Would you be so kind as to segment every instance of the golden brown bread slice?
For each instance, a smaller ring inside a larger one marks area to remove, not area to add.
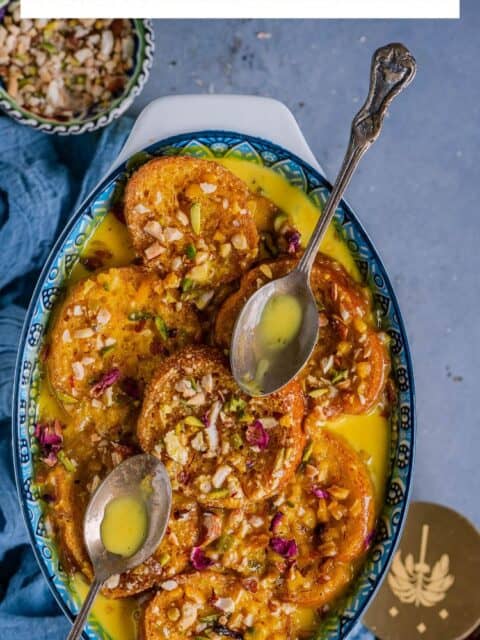
[[[171,577],[183,571],[188,567],[191,550],[197,543],[201,532],[200,512],[196,502],[185,498],[174,491],[171,515],[165,536],[161,543],[151,558],[132,570],[112,577],[103,588],[104,595],[114,598],[128,597],[140,593],[160,584]],[[62,558],[67,569],[80,571],[90,581],[93,576],[93,571],[83,539],[83,520],[86,508],[91,495],[91,482],[87,482],[87,473],[69,472],[59,463],[46,477],[45,484],[52,500],[49,511],[50,515],[62,553]]]
[[[343,586],[351,573],[351,563],[357,561],[366,551],[374,523],[374,489],[367,469],[358,454],[341,438],[324,429],[317,429],[315,436],[305,450],[302,463],[293,478],[279,494],[267,500],[248,504],[245,509],[216,513],[218,536],[202,546],[204,557],[213,570],[222,571],[226,569],[244,576],[254,588],[265,581],[266,577],[281,586],[282,597],[290,598],[296,584],[306,592],[298,597],[300,602],[311,598],[309,583],[325,583],[325,589],[318,592],[318,604],[324,604]],[[325,562],[336,577],[330,584],[324,569]],[[300,568],[302,576],[297,576],[289,570],[293,562]]]
[[[324,420],[332,418],[343,412],[350,414],[366,413],[378,402],[384,388],[387,376],[389,360],[385,346],[385,335],[374,330],[369,321],[369,301],[364,292],[339,263],[322,254],[318,254],[311,275],[311,286],[319,308],[319,336],[316,347],[309,362],[299,377],[309,399],[310,406],[315,408],[315,420]],[[235,321],[247,299],[259,288],[271,279],[283,276],[294,268],[296,261],[287,257],[273,261],[269,261],[255,267],[243,276],[239,290],[226,299],[219,311],[215,323],[214,337],[215,343],[228,350]]]
[[[143,640],[180,640],[229,637],[234,639],[265,638],[272,640],[292,640],[294,636],[291,607],[272,598],[272,592],[267,588],[260,588],[255,591],[248,590],[236,577],[206,571],[198,574],[181,576],[167,584],[165,589],[159,592],[149,601],[142,614],[140,621],[140,635]]]
[[[255,223],[249,208],[249,201],[252,197],[245,183],[229,171],[215,162],[191,157],[169,157],[152,159],[135,172],[128,182],[125,191],[125,216],[135,249],[147,268],[156,270],[164,276],[170,275],[176,278],[184,291],[205,287],[214,289],[217,285],[234,279],[249,266],[257,254],[258,237]]]
[[[147,590],[153,587],[157,587],[170,578],[186,570],[189,565],[189,559],[192,548],[197,544],[201,530],[200,523],[200,512],[196,502],[182,496],[178,492],[174,492],[172,498],[172,510],[165,536],[153,555],[146,561],[137,567],[114,578],[107,583],[103,591],[104,595],[114,598],[127,597]]]
[[[275,516],[274,533],[278,541],[293,540],[296,546],[295,563],[289,563],[285,571],[281,572],[276,583],[281,597],[301,605],[318,607],[323,606],[339,595],[348,585],[357,562],[366,552],[371,542],[375,519],[375,499],[373,485],[367,468],[361,458],[343,438],[324,429],[318,429],[305,453],[303,465],[283,494],[284,500],[278,507]],[[285,557],[282,543],[276,542],[280,560]]]
[[[72,287],[57,314],[51,334],[47,363],[50,384],[67,412],[87,421],[94,420],[103,432],[121,427],[122,423],[131,424],[136,416],[145,385],[160,362],[181,346],[201,339],[201,328],[196,313],[189,304],[178,300],[178,292],[173,291],[154,275],[138,267],[110,268],[79,282]]]
[[[287,482],[297,467],[305,441],[302,426],[305,403],[299,383],[293,382],[267,398],[252,398],[241,392],[219,351],[205,346],[191,346],[181,350],[162,364],[147,389],[137,427],[137,436],[143,450],[158,456],[166,466],[174,488],[209,505],[230,508],[241,506],[247,501],[265,498],[277,491]]]

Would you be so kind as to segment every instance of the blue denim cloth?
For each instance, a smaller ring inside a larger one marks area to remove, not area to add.
[[[17,346],[26,307],[39,272],[55,239],[78,204],[106,171],[122,145],[131,127],[129,119],[118,120],[103,132],[64,138],[52,137],[17,124],[0,115],[0,475],[2,479],[0,493],[0,640],[23,640],[66,637],[69,625],[54,600],[33,556],[18,504],[12,468],[10,419],[12,387]],[[351,640],[370,640],[374,637],[360,629],[351,635]]]

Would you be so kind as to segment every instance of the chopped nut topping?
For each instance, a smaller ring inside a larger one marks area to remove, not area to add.
[[[141,214],[150,212],[150,209],[143,204],[142,203],[138,203],[134,208],[135,213]]]
[[[76,380],[83,380],[84,376],[84,367],[81,362],[74,362],[73,364],[72,362],[72,367],[73,375]]]
[[[12,98],[23,108],[44,118],[65,122],[99,113],[124,91],[132,68],[135,44],[130,20],[20,20],[19,2],[11,2],[7,7],[6,13],[0,23],[0,78]]]
[[[89,328],[85,328],[83,329],[79,329],[74,332],[74,337],[77,339],[87,339],[93,336],[95,334],[94,333],[93,329]]]
[[[206,194],[210,194],[215,192],[217,189],[217,185],[204,182],[205,183],[200,183],[200,187],[202,191]]]
[[[165,240],[168,242],[174,242],[183,238],[183,233],[179,230],[175,228],[171,227],[167,227],[164,232]]]
[[[178,587],[178,583],[174,580],[168,580],[160,584],[160,587],[164,590],[168,591],[172,591]]]
[[[151,220],[145,224],[144,229],[146,233],[147,233],[161,242],[165,241],[163,233],[162,228],[159,222],[155,220]]]
[[[244,234],[239,233],[232,236],[231,241],[235,249],[239,250],[240,251],[245,251],[248,247],[247,240]]]
[[[156,242],[151,245],[145,249],[144,253],[147,260],[151,260],[157,257],[166,251],[166,248],[161,246],[159,243],[160,242]]]

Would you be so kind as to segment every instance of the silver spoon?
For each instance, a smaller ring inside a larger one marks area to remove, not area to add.
[[[253,294],[244,306],[236,321],[233,332],[230,358],[232,373],[240,387],[252,396],[261,396],[271,394],[289,382],[306,364],[315,346],[318,335],[318,310],[310,285],[310,274],[319,246],[345,190],[362,156],[379,136],[385,114],[390,103],[414,78],[417,64],[407,48],[399,43],[393,43],[377,49],[372,59],[369,94],[364,105],[353,119],[349,144],[343,163],[323,212],[314,230],[303,255],[295,269],[282,278],[269,282]],[[293,296],[300,304],[302,315],[300,327],[295,338],[283,349],[266,353],[259,330],[262,314],[268,301],[279,295]]]
[[[156,458],[148,454],[141,454],[129,458],[116,467],[99,486],[92,497],[86,511],[84,521],[84,538],[94,571],[94,578],[82,607],[66,640],[75,640],[80,636],[98,591],[107,579],[139,565],[152,555],[164,536],[170,513],[172,496],[170,480],[162,463]],[[140,484],[146,479],[151,479],[151,490],[143,498],[147,512],[147,535],[140,549],[130,557],[124,557],[108,552],[101,541],[100,528],[104,515],[105,508],[112,499],[124,495],[136,495],[140,490]]]

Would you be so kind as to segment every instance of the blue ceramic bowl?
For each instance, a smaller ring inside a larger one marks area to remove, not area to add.
[[[391,339],[392,372],[398,395],[390,420],[390,465],[385,500],[377,526],[375,539],[360,573],[348,593],[324,620],[314,637],[318,640],[339,640],[345,638],[363,613],[385,574],[400,534],[405,518],[411,483],[414,452],[414,389],[411,363],[406,335],[395,296],[378,254],[349,206],[343,202],[336,212],[333,222],[352,255],[366,284],[370,287],[381,326]],[[36,557],[53,593],[66,615],[71,619],[79,606],[69,588],[67,576],[60,565],[56,546],[45,527],[42,506],[33,487],[33,467],[38,448],[33,433],[38,411],[37,405],[41,362],[39,356],[47,325],[55,303],[86,242],[107,212],[116,185],[125,173],[126,166],[122,165],[98,186],[67,226],[52,251],[38,281],[27,315],[20,344],[15,381],[13,423],[13,443],[16,477],[20,501]],[[145,156],[187,154],[202,158],[237,157],[269,167],[283,176],[293,185],[305,192],[319,208],[325,203],[331,186],[320,173],[286,150],[265,140],[223,131],[209,131],[181,135],[158,142],[141,153]],[[87,638],[96,639],[105,637],[98,621],[93,620],[85,631]]]

